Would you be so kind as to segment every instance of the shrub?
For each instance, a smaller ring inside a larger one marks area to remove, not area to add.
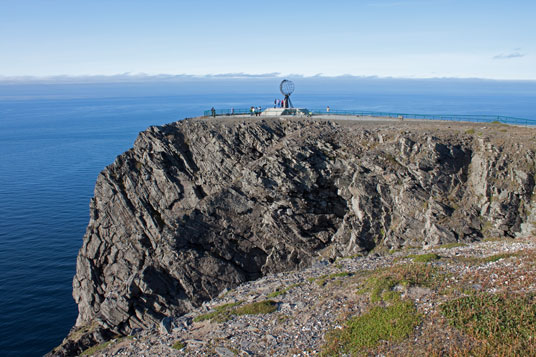
[[[172,346],[172,348],[177,349],[175,350],[180,350],[184,348],[185,347],[187,346],[182,342],[180,341],[176,341]]]

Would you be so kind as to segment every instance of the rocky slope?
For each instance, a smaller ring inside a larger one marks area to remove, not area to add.
[[[531,231],[536,207],[532,199],[535,182],[535,148],[532,129],[509,127],[493,124],[463,124],[408,121],[329,121],[305,119],[197,118],[149,129],[140,134],[132,149],[121,155],[99,175],[91,205],[91,218],[77,262],[77,272],[73,284],[73,295],[80,309],[75,329],[54,354],[74,354],[115,334],[127,335],[135,329],[151,327],[166,317],[187,313],[226,289],[271,273],[304,268],[319,260],[412,246],[422,247],[455,242],[468,242],[491,236],[510,237]]]
[[[505,339],[500,330],[493,332],[497,339],[476,338],[475,334],[454,325],[443,307],[471,296],[482,297],[484,303],[487,296],[534,299],[536,291],[536,238],[530,237],[521,239],[501,239],[475,243],[442,245],[426,251],[417,249],[395,251],[385,255],[371,254],[365,257],[345,257],[331,263],[316,263],[310,268],[294,272],[271,274],[252,282],[247,282],[232,290],[222,292],[219,297],[204,304],[186,315],[165,320],[159,325],[149,329],[134,331],[133,335],[93,347],[85,353],[97,356],[289,356],[341,355],[330,346],[334,332],[343,331],[349,320],[366,316],[374,308],[386,309],[401,302],[410,302],[418,319],[415,327],[402,339],[397,341],[387,338],[360,350],[354,355],[383,356],[482,356],[499,355],[535,356],[536,347],[530,340],[516,341]],[[273,301],[275,308],[264,313],[237,314],[241,307],[266,302]],[[516,332],[520,337],[533,336],[536,331],[536,309],[523,317],[530,329],[524,332],[522,325]],[[504,310],[502,316],[515,322],[512,311]],[[221,313],[226,309],[236,314],[227,314]],[[373,334],[369,328],[368,335],[370,341]],[[378,294],[380,287],[387,289]],[[496,306],[483,306],[492,310]],[[485,329],[487,325],[483,324],[478,328]]]

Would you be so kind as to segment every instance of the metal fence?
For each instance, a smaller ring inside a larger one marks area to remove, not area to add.
[[[329,113],[326,109],[312,109],[308,111],[314,116],[339,115],[344,116],[367,117],[387,118],[406,119],[437,120],[468,122],[480,122],[499,123],[530,126],[536,126],[536,119],[531,119],[497,115],[470,115],[448,114],[418,114],[406,113],[384,112],[369,111],[349,110],[338,110],[330,109]],[[235,115],[252,114],[250,108],[241,109],[215,109],[215,116],[224,116]],[[211,116],[213,111],[207,110],[203,112],[205,116]]]

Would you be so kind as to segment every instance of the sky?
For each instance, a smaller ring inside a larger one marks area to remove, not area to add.
[[[27,76],[45,77],[63,75],[70,76],[162,74],[208,75],[234,73],[258,74],[339,76],[343,75],[406,78],[472,78],[536,80],[536,0],[497,1],[493,0],[367,0],[296,1],[144,0],[0,0],[0,78]]]

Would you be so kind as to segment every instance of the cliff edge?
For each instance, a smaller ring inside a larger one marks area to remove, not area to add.
[[[123,335],[161,322],[165,317],[185,314],[226,289],[271,273],[305,268],[315,261],[406,247],[429,247],[440,244],[477,241],[485,237],[513,237],[532,231],[536,205],[533,199],[536,172],[534,130],[497,124],[470,124],[415,121],[335,121],[287,118],[255,119],[223,118],[219,119],[194,118],[140,132],[133,148],[121,155],[99,175],[90,207],[90,221],[77,260],[77,272],[73,282],[73,295],[79,307],[79,317],[71,333],[52,354],[69,356],[118,334]]]

